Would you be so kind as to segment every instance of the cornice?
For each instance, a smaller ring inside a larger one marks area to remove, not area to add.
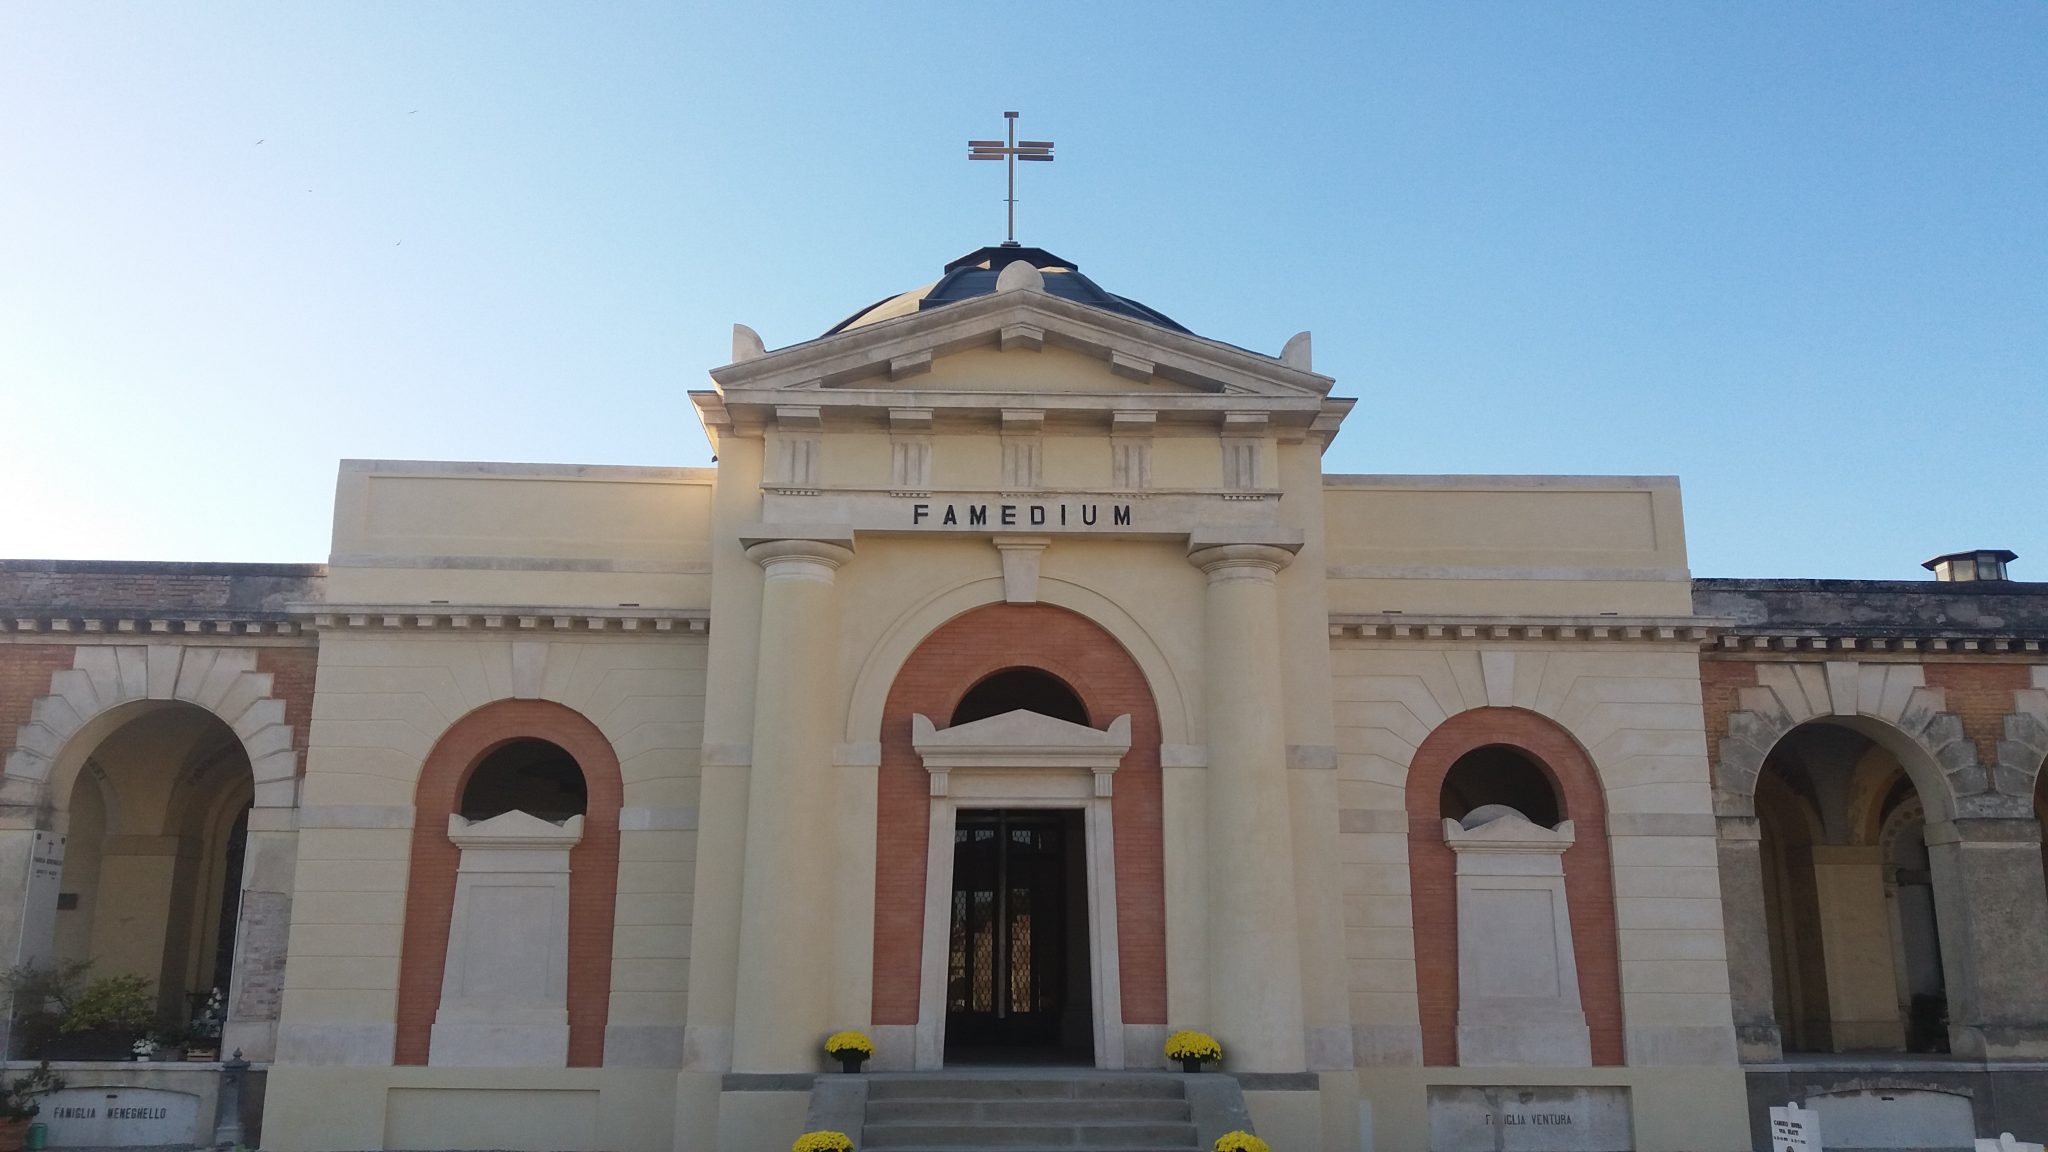
[[[1330,615],[1329,632],[1331,639],[1483,643],[1543,641],[1685,643],[1697,644],[1709,641],[1728,622],[1692,616],[1593,616],[1525,617],[1340,613]]]
[[[1724,654],[1774,654],[1798,652],[1840,652],[1923,655],[2039,654],[2048,642],[2039,636],[2006,636],[1993,634],[1917,633],[1889,630],[1881,634],[1822,633],[1814,630],[1781,630],[1726,632],[1718,635],[1706,648]]]
[[[458,633],[499,632],[534,632],[660,636],[707,634],[709,625],[709,610],[571,607],[410,605],[338,605],[322,604],[295,607],[307,630],[317,632],[392,631]]]
[[[298,622],[275,613],[255,614],[179,610],[66,608],[0,609],[0,633],[46,635],[56,639],[109,636],[250,637],[286,637],[304,635],[304,627]]]

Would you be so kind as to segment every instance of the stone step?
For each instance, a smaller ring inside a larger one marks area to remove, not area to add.
[[[1141,1097],[1120,1099],[1087,1099],[1065,1098],[1020,1099],[893,1098],[870,1101],[865,1115],[868,1124],[923,1123],[1002,1123],[1111,1121],[1188,1123],[1192,1114],[1186,1099]]]
[[[1039,1122],[1026,1124],[964,1124],[866,1123],[860,1145],[866,1150],[915,1149],[925,1152],[935,1148],[956,1147],[1003,1149],[1120,1150],[1162,1148],[1194,1149],[1196,1134],[1193,1123],[1123,1123],[1089,1122],[1074,1124],[1059,1123],[1047,1117]]]
[[[1185,1099],[1185,1088],[1180,1080],[1165,1076],[1100,1076],[1014,1077],[894,1076],[873,1076],[869,1082],[868,1097],[871,1101],[924,1099],[961,1100],[1073,1099],[1080,1100]]]

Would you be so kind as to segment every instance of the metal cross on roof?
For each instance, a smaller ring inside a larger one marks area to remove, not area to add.
[[[1015,160],[1051,162],[1054,158],[1052,151],[1055,145],[1053,141],[1017,141],[1016,136],[1016,122],[1019,112],[1007,111],[1003,114],[1008,122],[1008,142],[1000,140],[969,140],[970,160],[1008,160],[1007,231],[1005,244],[1014,246],[1015,173]]]

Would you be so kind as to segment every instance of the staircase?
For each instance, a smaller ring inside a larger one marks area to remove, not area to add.
[[[1092,1073],[995,1074],[987,1077],[896,1075],[870,1076],[859,1146],[863,1152],[959,1152],[993,1149],[1023,1152],[1198,1152],[1197,1131],[1183,1079],[1170,1075]]]

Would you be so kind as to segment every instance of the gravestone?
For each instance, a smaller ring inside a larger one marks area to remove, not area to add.
[[[1854,1152],[1881,1149],[1911,1149],[1917,1152],[1974,1152],[1975,1125],[1970,1098],[1955,1093],[1908,1089],[1866,1089],[1811,1094],[1805,1102],[1826,1128],[1828,1152]]]
[[[1561,857],[1575,841],[1574,824],[1567,820],[1550,829],[1536,825],[1510,806],[1485,804],[1459,820],[1443,820],[1445,841],[1457,855],[1456,875],[1459,972],[1457,1055],[1462,1066],[1497,1067],[1505,1065],[1591,1066],[1590,1037],[1582,1006]]]
[[[453,813],[449,817],[449,838],[461,850],[439,1008],[430,1032],[430,1065],[566,1067],[569,1030],[566,1005],[570,858],[584,831],[581,814],[556,823],[516,809],[476,822]]]
[[[1633,1152],[1632,1109],[1626,1087],[1433,1086],[1428,1089],[1430,1152]]]
[[[1788,1102],[1786,1106],[1770,1108],[1771,1152],[1821,1152],[1819,1118],[1815,1112],[1800,1107],[1795,1103]]]
[[[2015,1139],[2012,1133],[2006,1132],[1996,1139],[1978,1138],[1975,1142],[1976,1152],[2048,1152],[2041,1143],[2026,1142]]]
[[[50,1147],[140,1147],[186,1145],[210,1142],[211,1125],[202,1137],[197,1131],[199,1098],[196,1094],[149,1088],[125,1087],[73,1087],[43,1096],[36,1120],[47,1126]]]

